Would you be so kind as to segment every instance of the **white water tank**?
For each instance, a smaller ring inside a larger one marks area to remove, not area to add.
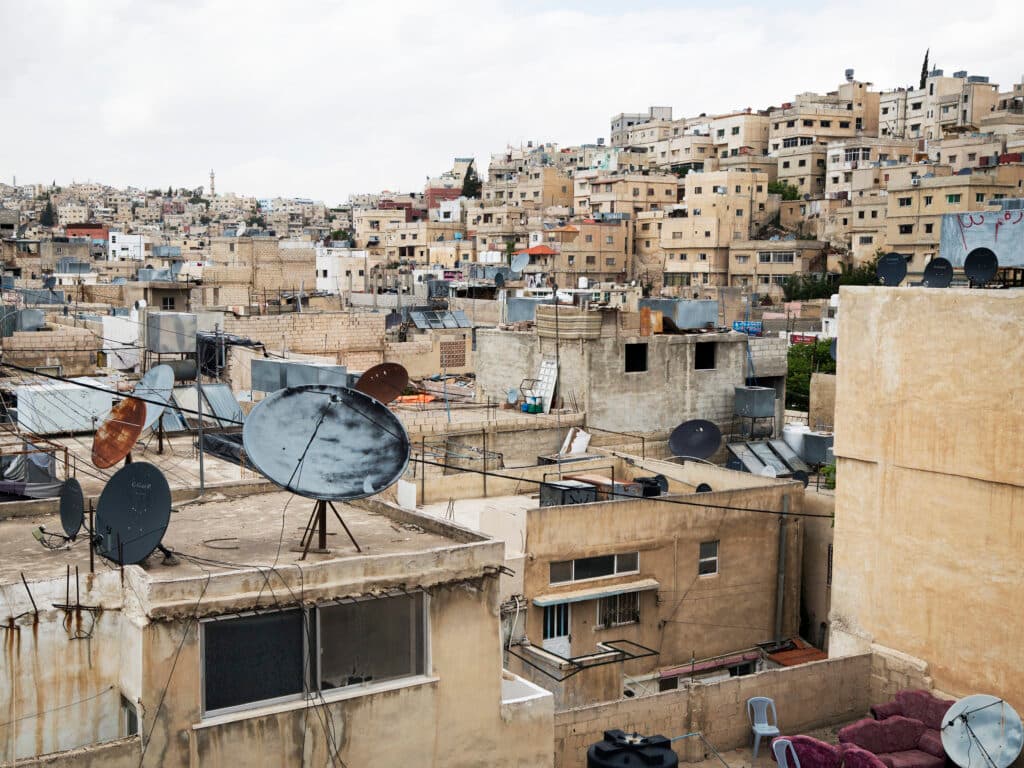
[[[803,446],[804,436],[811,431],[807,425],[795,424],[786,424],[783,429],[783,441],[799,456],[803,456]]]

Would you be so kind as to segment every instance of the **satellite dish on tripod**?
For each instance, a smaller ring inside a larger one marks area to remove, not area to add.
[[[976,694],[960,699],[948,709],[942,719],[941,740],[947,756],[961,768],[1008,768],[1021,753],[1024,742],[1024,731],[1020,717],[1010,704],[994,696],[983,694]]]
[[[80,483],[76,478],[72,477],[65,480],[60,494],[59,509],[61,524],[67,538],[74,540],[81,529],[84,519],[84,498]]]
[[[939,288],[943,288],[947,287],[951,284],[953,276],[953,268],[951,262],[944,258],[940,257],[936,257],[931,260],[925,268],[923,276],[923,285],[926,287]]]
[[[399,364],[393,363],[382,363],[372,367],[360,376],[354,388],[358,392],[368,395],[382,403],[387,404],[399,397],[408,385],[409,379],[407,370]]]
[[[879,281],[882,285],[891,286],[896,286],[900,284],[906,276],[907,272],[907,264],[903,255],[895,252],[890,252],[879,258],[876,269]]]
[[[497,272],[494,277],[494,284],[496,288],[500,288],[504,287],[505,283],[505,278],[503,273]]]
[[[964,264],[964,272],[973,285],[983,285],[989,282],[995,275],[998,268],[998,260],[995,253],[991,249],[980,247],[974,249],[967,254]]]
[[[368,395],[352,389],[325,385],[307,385],[279,390],[260,402],[250,413],[243,428],[243,446],[249,461],[259,472],[277,485],[298,495],[317,500],[300,544],[304,559],[315,532],[319,532],[317,552],[326,552],[326,509],[329,504],[359,552],[360,548],[332,502],[363,498],[381,492],[395,483],[405,471],[410,455],[409,439],[401,422],[384,404]]]
[[[104,488],[97,503],[94,530],[94,541],[96,552],[105,558],[121,565],[142,563],[160,545],[170,519],[171,493],[166,477],[153,465],[145,462],[134,462],[118,470]]]
[[[511,271],[520,275],[530,263],[530,258],[529,254],[523,252],[516,255],[511,262]]]
[[[43,287],[48,291],[52,292],[56,285],[57,280],[55,276],[49,275],[44,278],[43,283]]]
[[[150,428],[155,424],[162,414],[171,397],[175,379],[174,369],[170,365],[163,364],[151,368],[140,380],[136,385],[133,393],[139,397],[145,399],[146,414],[142,427],[143,431]]]
[[[129,455],[141,434],[146,416],[146,403],[133,397],[126,397],[112,408],[107,418],[95,432],[92,450],[92,463],[100,469],[110,468]]]
[[[707,459],[716,453],[720,447],[722,436],[720,429],[713,422],[698,419],[685,422],[676,427],[671,434],[669,440],[669,448],[673,456],[703,459]]]

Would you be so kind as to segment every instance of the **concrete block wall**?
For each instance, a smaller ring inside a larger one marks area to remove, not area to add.
[[[709,684],[696,684],[673,691],[556,712],[555,719],[554,764],[556,768],[583,768],[587,747],[601,739],[604,731],[611,729],[635,730],[644,735],[661,734],[669,738],[698,730],[720,751],[738,748],[751,743],[751,733],[746,714],[746,700],[753,696],[768,696],[775,699],[781,732],[791,735],[824,726],[853,720],[866,714],[873,700],[869,683],[872,667],[872,654],[862,654],[772,670]],[[698,762],[705,759],[706,748],[697,738],[676,743],[675,749],[684,762]]]
[[[757,377],[771,377],[786,376],[788,369],[788,344],[786,340],[778,337],[764,336],[766,337],[750,337],[749,342],[750,353],[754,364],[754,371]]]
[[[242,317],[224,316],[224,331],[260,341],[272,350],[283,350],[313,354],[345,354],[346,359],[339,361],[357,368],[365,361],[353,356],[351,363],[348,357],[354,353],[373,353],[379,363],[384,339],[384,315],[371,313],[335,312],[331,313],[295,313]]]
[[[58,326],[53,330],[26,332],[17,332],[1,341],[5,361],[24,367],[42,367],[61,366],[62,374],[68,376],[86,375],[95,373],[98,351],[102,345],[100,339],[88,329],[63,326]]]

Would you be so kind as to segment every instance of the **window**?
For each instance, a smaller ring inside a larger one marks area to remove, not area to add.
[[[916,111],[922,109],[922,102],[912,102],[911,105],[910,109]]]
[[[858,219],[862,219],[861,220],[865,218],[865,213],[862,209],[861,211],[858,211]]]
[[[821,120],[819,125],[823,128],[827,128],[831,127],[831,120]]]
[[[585,242],[589,242],[587,243],[593,242],[593,236],[592,234],[589,234],[585,235]]]
[[[698,253],[698,259],[701,261],[707,261],[707,253]]]
[[[869,245],[873,243],[873,236],[869,235],[863,235],[859,237],[859,244],[864,245]]]
[[[933,199],[934,198],[930,195],[924,197],[924,205],[929,207],[932,203]]]
[[[932,234],[934,225],[931,223],[927,223],[925,224],[924,225],[924,230],[926,234]]]
[[[715,368],[715,364],[716,342],[699,342],[695,344],[694,365],[695,369],[700,370],[710,370]]]
[[[240,708],[254,703],[293,698],[351,685],[426,674],[427,620],[426,599],[422,592],[389,597],[207,621],[202,624],[204,713]]]
[[[610,628],[639,622],[639,604],[640,592],[630,592],[605,598],[598,600],[597,617],[596,626],[600,628]]]
[[[702,187],[698,186],[693,188],[694,194],[702,194]]]
[[[898,227],[899,234],[904,235],[908,235],[913,233],[913,224],[900,224]]]
[[[805,167],[806,165],[806,159],[799,159],[798,162],[798,166],[801,167]]]
[[[122,724],[122,735],[125,737],[137,735],[139,731],[138,711],[132,702],[122,695],[120,700],[121,702]]]
[[[873,219],[877,219],[878,215],[878,211],[876,210],[871,210],[871,218]]]
[[[735,126],[731,128],[731,135],[739,135],[741,129],[737,126]]]
[[[596,263],[596,257],[593,255],[587,255],[585,259],[585,263],[588,265],[595,265]]]
[[[607,235],[605,238],[605,243],[610,245],[614,243],[614,237],[611,235]]]
[[[846,129],[850,128],[850,122],[848,121],[840,121],[839,126],[840,129]]]
[[[736,217],[742,217],[743,215],[743,209],[741,208],[737,208],[735,212]]]
[[[784,169],[790,167],[790,161],[787,160],[782,162],[784,163],[782,164]]]
[[[804,119],[801,124],[805,127],[812,127],[813,125],[813,120],[808,119]]]
[[[546,640],[568,636],[570,631],[569,620],[569,603],[561,603],[555,605],[545,606],[544,613],[543,639]]]
[[[898,197],[898,203],[899,207],[910,207],[912,203],[912,197]]]
[[[168,311],[173,311],[175,308],[175,298],[172,296],[164,296],[161,300],[161,306],[163,310]]]
[[[985,197],[984,193],[976,193],[975,198],[976,203],[980,203],[984,202]]]
[[[625,372],[647,372],[647,355],[648,347],[647,343],[627,343],[625,346]]]
[[[947,204],[957,204],[961,202],[961,194],[947,194]]]
[[[832,583],[833,563],[833,545],[829,543],[827,553],[827,561],[826,584],[827,587],[831,587]]]
[[[749,255],[743,254],[741,255],[736,255],[734,258],[738,264],[745,264],[749,262]]]
[[[771,263],[771,252],[758,252],[758,263]]]
[[[613,555],[608,555],[583,558],[567,561],[551,562],[549,567],[550,583],[554,584],[608,577],[622,574],[635,573],[639,572],[639,552],[630,552]]]
[[[718,557],[719,545],[719,540],[700,542],[699,549],[698,576],[718,574],[719,569]]]

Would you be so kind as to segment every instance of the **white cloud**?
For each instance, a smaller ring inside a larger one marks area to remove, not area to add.
[[[0,174],[31,181],[86,179],[150,187],[204,184],[210,167],[217,169],[218,189],[263,195],[308,195],[336,203],[356,191],[421,188],[424,177],[449,167],[452,156],[472,154],[485,166],[489,153],[528,139],[576,143],[607,135],[609,115],[657,104],[674,106],[677,116],[779,104],[801,91],[834,89],[847,66],[882,89],[915,83],[926,46],[939,66],[988,74],[1006,90],[1022,73],[1015,38],[1024,21],[1024,6],[999,0],[974,8],[943,0],[930,3],[769,3],[547,4],[457,0],[367,2],[194,0],[190,2],[41,0],[0,5],[0,28],[7,30],[6,68],[0,73],[0,113],[5,115]]]

